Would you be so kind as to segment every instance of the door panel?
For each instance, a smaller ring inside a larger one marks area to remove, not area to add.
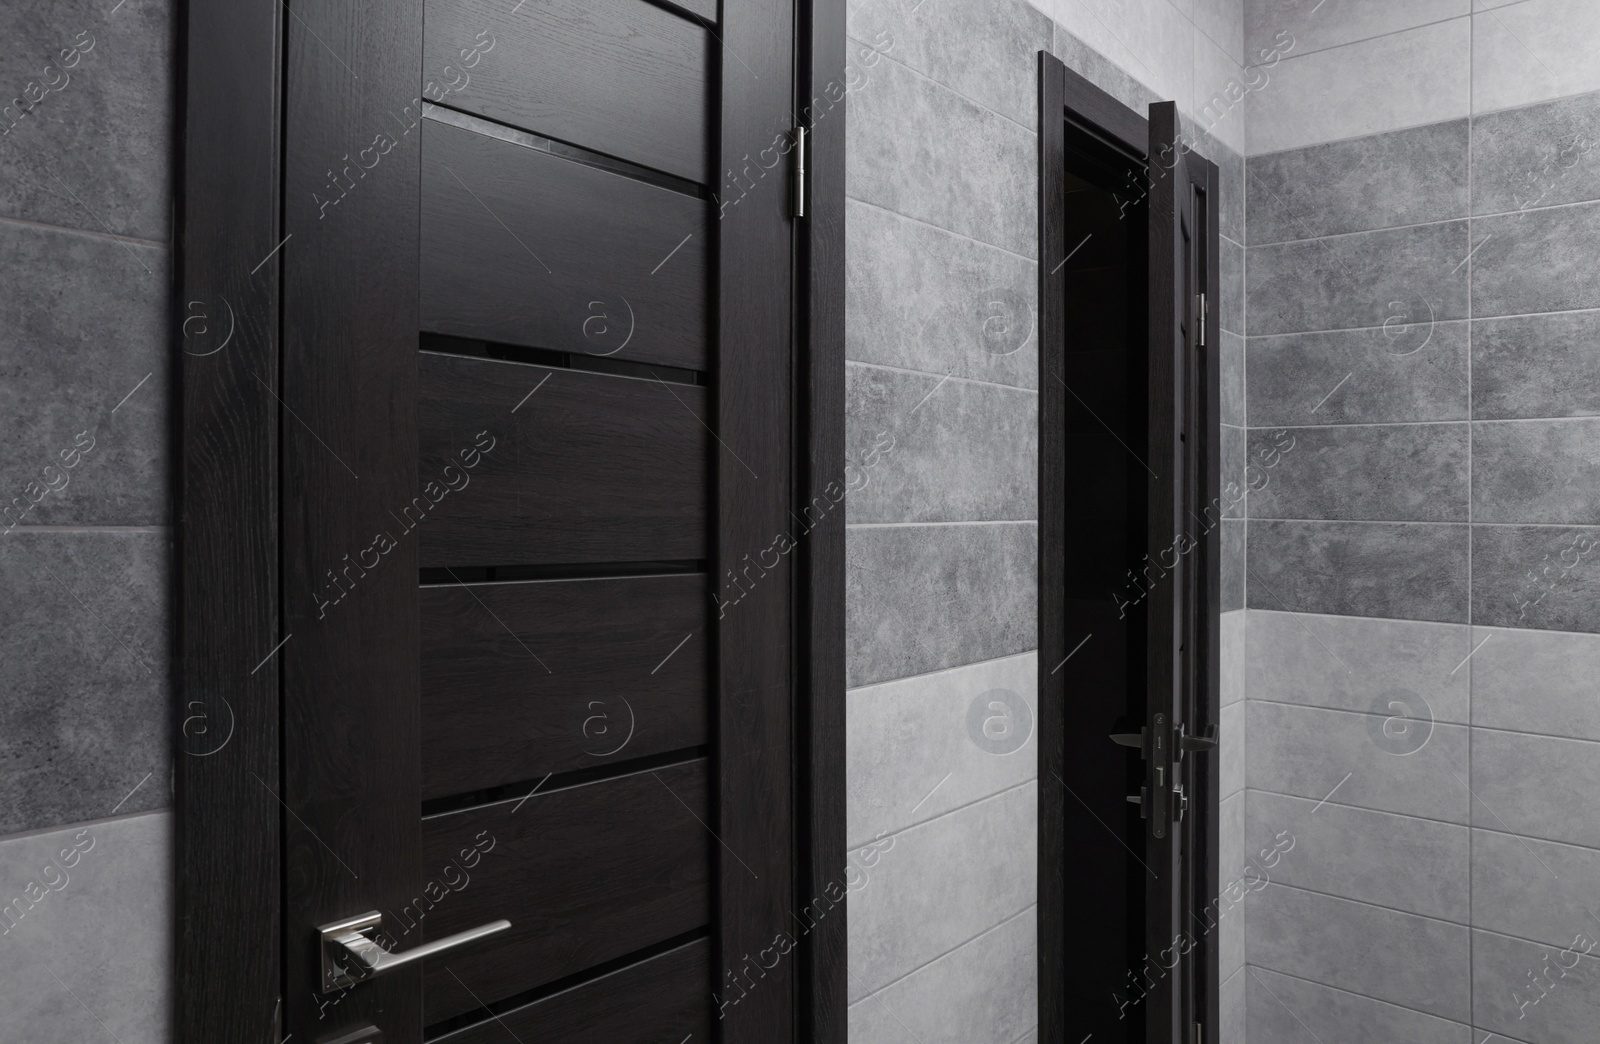
[[[423,124],[422,207],[422,328],[461,337],[703,370],[707,361],[707,204],[703,199],[551,154],[549,142],[498,128],[468,129],[440,121],[455,115],[439,110]],[[490,132],[518,138],[515,142],[492,136]]]
[[[428,0],[426,69],[458,71],[444,74],[434,100],[522,129],[702,183],[709,180],[708,150],[714,40],[710,32],[692,21],[641,0],[532,0],[520,6],[516,18],[506,18],[503,0]],[[478,34],[490,26],[496,49],[482,53],[470,68],[460,69],[483,44]]]
[[[421,588],[423,799],[427,800],[538,778],[550,773],[605,767],[623,758],[644,757],[706,744],[709,726],[706,576],[695,573],[678,576],[433,585]]]
[[[420,354],[421,494],[398,502],[399,523],[410,526],[425,512],[426,524],[419,525],[422,567],[448,567],[644,561],[702,560],[707,556],[707,505],[709,468],[706,388],[680,383],[424,352]],[[466,471],[462,453],[479,450],[476,467]]]
[[[525,1042],[582,1042],[586,1044],[683,1044],[679,1028],[698,1040],[711,1040],[713,1017],[699,994],[711,974],[711,945],[702,938],[549,997],[504,1012],[498,1020],[481,1023],[437,1038],[439,1044],[503,1044],[509,1034]]]
[[[710,818],[708,763],[696,760],[526,797],[511,799],[423,820],[423,868],[438,899],[419,923],[425,938],[438,938],[502,917],[512,921],[512,929],[459,954],[428,961],[425,988],[426,1023],[475,1009],[708,925],[711,919],[712,841],[703,824]],[[452,887],[450,867],[461,867],[463,851],[480,853],[467,881]],[[702,990],[702,1002],[709,1006],[709,990]],[[420,902],[430,902],[425,883]]]

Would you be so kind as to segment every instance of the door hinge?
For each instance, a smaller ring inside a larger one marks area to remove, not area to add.
[[[1203,1025],[1198,1022],[1193,1023],[1194,1035],[1194,1044],[1204,1044]]]
[[[1203,348],[1206,344],[1205,336],[1207,313],[1207,299],[1205,293],[1198,294],[1199,330],[1198,344]]]
[[[805,206],[806,192],[806,163],[807,129],[802,126],[796,126],[793,131],[794,145],[791,151],[792,163],[792,191],[791,210],[793,218],[802,218],[806,216]]]

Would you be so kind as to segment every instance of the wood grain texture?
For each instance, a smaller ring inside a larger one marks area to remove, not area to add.
[[[698,369],[706,367],[708,341],[707,202],[448,123],[426,120],[423,124],[421,317],[423,330],[490,341]]]
[[[714,1014],[704,985],[711,979],[711,943],[702,938],[529,1004],[507,1011],[498,1017],[436,1038],[436,1044],[501,1044],[509,1038],[542,1044],[682,1044],[690,1039],[712,1040]]]
[[[176,539],[178,568],[177,693],[174,769],[177,825],[174,1038],[187,1044],[255,1044],[271,1032],[281,969],[279,807],[257,781],[279,779],[279,664],[259,662],[278,642],[278,404],[256,375],[274,375],[278,367],[279,268],[259,263],[280,239],[277,132],[280,122],[281,9],[275,0],[240,0],[224,4],[188,4],[182,27],[182,171],[175,211],[179,259],[177,298],[183,304],[174,339],[181,349]]]
[[[808,534],[801,562],[801,674],[803,779],[801,787],[804,862],[799,866],[798,890],[808,899],[824,895],[846,866],[845,533],[843,514],[831,512]],[[807,219],[801,224],[799,274],[804,293],[804,401],[806,441],[800,477],[803,500],[810,503],[833,481],[842,481],[845,455],[845,208],[846,108],[841,106],[814,120],[809,132]],[[847,911],[841,905],[838,916],[822,919],[801,943],[804,966],[798,1039],[818,1044],[846,1044],[848,997]],[[801,8],[810,16],[802,31],[804,97],[823,97],[827,84],[844,82],[846,58],[845,0],[813,0]]]
[[[651,380],[423,352],[421,359],[421,500],[416,489],[389,504],[397,537],[413,525],[420,534],[422,566],[441,567],[703,559],[707,554],[707,472],[712,439],[706,424],[706,389]],[[490,445],[473,469],[463,468],[462,451]]]
[[[530,0],[513,16],[502,0],[428,0],[425,72],[442,84],[435,100],[532,132],[705,184],[710,176],[708,140],[714,40],[706,28],[641,0]],[[491,32],[495,45],[468,68],[481,31]]]
[[[325,207],[331,166],[393,125],[390,106],[415,96],[421,59],[422,3],[414,0],[355,7],[340,0],[296,0],[288,40],[286,105],[283,330],[283,626],[293,637],[278,654],[285,674],[283,781],[265,780],[285,804],[284,1034],[311,1041],[333,1030],[381,1021],[387,1044],[420,1044],[420,973],[408,968],[348,990],[330,1023],[319,1008],[320,960],[316,926],[371,910],[396,908],[414,895],[421,864],[417,634],[417,544],[404,539],[334,605],[324,601],[328,573],[368,546],[392,507],[416,496],[419,152],[414,136],[405,137],[365,178],[352,176],[337,207]]]
[[[547,773],[597,768],[638,757],[706,744],[710,721],[707,656],[709,599],[706,576],[692,574],[600,580],[567,580],[424,587],[420,599],[422,647],[423,796],[424,800],[542,777]]]
[[[1128,107],[1075,71],[1063,66],[1063,91],[1064,113],[1069,122],[1115,148],[1136,155],[1144,155],[1147,147],[1148,125],[1146,118]]]
[[[426,938],[439,938],[503,916],[513,927],[488,942],[427,964],[425,1017],[429,1023],[480,1007],[706,925],[711,917],[712,848],[720,849],[704,824],[710,823],[708,763],[694,761],[495,804],[424,819],[423,875],[439,885],[421,889],[408,903],[412,916],[393,906],[401,927],[414,922]]]

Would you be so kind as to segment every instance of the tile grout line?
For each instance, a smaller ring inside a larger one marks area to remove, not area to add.
[[[992,793],[985,794],[922,819],[911,820],[892,832],[886,830],[880,836],[847,845],[847,853],[870,846],[876,841],[884,839],[894,839],[913,830],[928,826],[961,812],[969,810],[978,805],[1003,798],[1015,792],[1037,786],[1039,778],[1036,770],[1034,775]]]
[[[846,358],[846,366],[855,366],[908,375],[947,379],[963,383],[995,388],[1013,392],[1018,392],[1037,396],[1039,389],[973,378],[957,376],[952,373],[943,373],[893,365]]]
[[[853,1008],[870,1000],[936,963],[956,953],[967,946],[1002,928],[1036,908],[1037,900],[1017,911],[1004,917],[999,921],[883,985],[873,989],[856,1000],[847,1002],[847,1008]]]
[[[1037,257],[1020,253],[1006,246],[979,239],[965,233],[949,229],[923,218],[900,211],[880,203],[857,196],[847,194],[846,201],[873,208],[879,211],[985,248],[996,250],[1037,266]]]
[[[1265,965],[1255,964],[1249,966],[1268,971],[1272,974],[1346,995],[1359,998],[1471,1029],[1470,1023],[1438,1015],[1409,1005],[1363,993],[1327,983]],[[1478,1044],[1475,1040],[1466,1044]]]

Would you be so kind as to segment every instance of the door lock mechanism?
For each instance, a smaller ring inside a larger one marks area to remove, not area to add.
[[[1151,725],[1135,733],[1116,733],[1109,736],[1115,744],[1139,750],[1143,759],[1149,763],[1149,785],[1142,787],[1138,795],[1129,795],[1125,800],[1140,807],[1142,818],[1150,821],[1153,837],[1165,838],[1168,823],[1181,822],[1188,809],[1189,798],[1178,776],[1180,763],[1186,753],[1212,751],[1218,747],[1217,728],[1212,724],[1201,734],[1189,735],[1186,724],[1169,725],[1166,714],[1154,714]]]

